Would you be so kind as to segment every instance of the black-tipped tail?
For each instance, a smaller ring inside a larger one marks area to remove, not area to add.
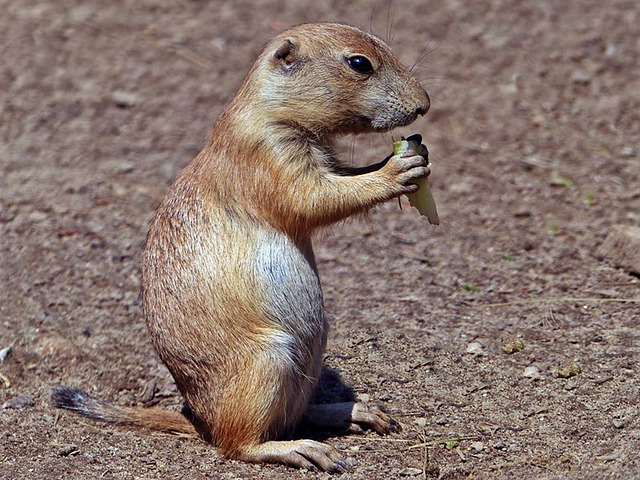
[[[56,407],[68,410],[96,420],[113,424],[136,426],[162,431],[176,433],[182,433],[195,436],[197,433],[193,424],[180,413],[157,408],[146,408],[119,406],[99,399],[80,389],[61,385],[53,387],[51,397],[52,404]]]
[[[94,419],[114,423],[121,423],[110,414],[114,407],[108,403],[95,397],[80,389],[61,385],[53,387],[51,398],[53,405],[58,408],[63,408]]]

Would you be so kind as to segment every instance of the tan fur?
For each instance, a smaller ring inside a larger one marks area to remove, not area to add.
[[[369,209],[377,204],[418,189],[411,181],[428,174],[424,159],[410,152],[361,170],[342,166],[332,147],[333,138],[341,134],[382,131],[409,124],[429,108],[429,96],[381,40],[352,27],[336,24],[307,24],[282,32],[267,45],[226,110],[220,115],[201,153],[186,167],[158,209],[148,235],[142,263],[143,306],[151,338],[193,414],[196,430],[228,456],[254,462],[279,462],[301,467],[343,471],[346,463],[328,446],[308,440],[283,442],[306,413],[312,421],[335,426],[356,423],[384,432],[390,429],[390,418],[380,412],[365,413],[360,405],[345,404],[307,409],[320,373],[327,331],[311,240],[314,230]],[[374,67],[371,75],[353,70],[346,60],[354,55],[366,56]]]

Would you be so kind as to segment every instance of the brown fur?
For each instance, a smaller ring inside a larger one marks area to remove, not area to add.
[[[382,131],[409,124],[430,107],[428,95],[382,41],[355,28],[337,24],[307,24],[283,32],[267,45],[226,110],[220,115],[201,153],[186,167],[158,209],[149,231],[142,264],[143,306],[152,341],[192,411],[196,430],[228,456],[254,462],[266,461],[334,471],[344,470],[345,463],[331,447],[308,440],[283,442],[306,413],[312,421],[336,426],[357,423],[384,432],[390,430],[390,419],[381,412],[364,412],[361,405],[347,404],[309,408],[310,399],[320,373],[327,331],[311,240],[314,231],[417,188],[411,181],[428,174],[424,159],[411,152],[363,169],[350,169],[342,165],[332,149],[332,139],[341,134]],[[348,59],[356,54],[368,58],[374,70],[370,74],[351,69]],[[149,419],[134,422],[156,428]]]

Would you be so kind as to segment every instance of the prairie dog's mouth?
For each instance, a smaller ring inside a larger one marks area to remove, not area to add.
[[[397,115],[388,117],[384,117],[376,118],[372,119],[370,124],[374,131],[379,133],[386,132],[393,129],[403,127],[409,125],[415,121],[418,117],[418,113],[414,112],[413,114]]]

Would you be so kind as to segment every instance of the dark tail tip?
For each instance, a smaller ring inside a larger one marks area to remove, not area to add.
[[[56,407],[77,411],[83,411],[88,401],[96,400],[83,390],[76,388],[59,385],[54,387],[53,386],[51,397],[52,404]]]

